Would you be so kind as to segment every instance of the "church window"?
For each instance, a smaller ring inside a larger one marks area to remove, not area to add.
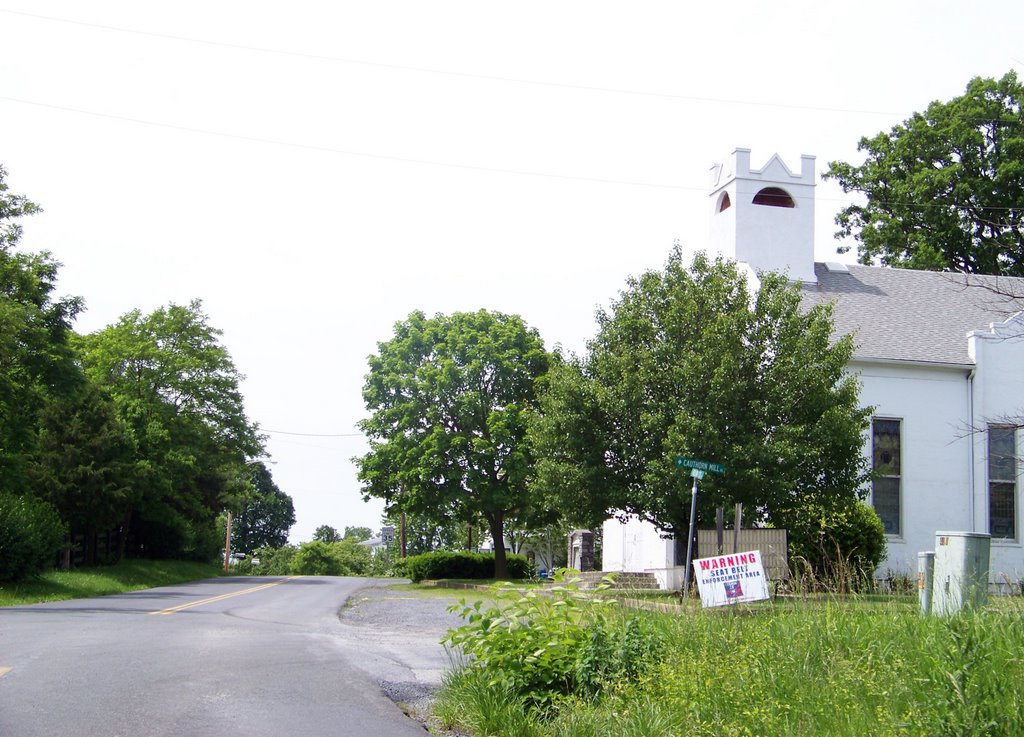
[[[872,462],[875,477],[872,483],[872,502],[875,509],[883,523],[887,535],[901,535],[901,421],[897,419],[885,419],[875,418],[872,422]]]
[[[1016,429],[1012,426],[990,425],[988,429],[988,472],[989,494],[989,525],[992,538],[1009,539],[1016,539],[1016,494],[1017,462]]]
[[[792,197],[784,190],[778,187],[766,187],[757,192],[753,199],[753,204],[773,207],[794,208],[795,203]]]

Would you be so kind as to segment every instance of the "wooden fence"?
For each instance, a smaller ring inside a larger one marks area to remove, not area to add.
[[[698,530],[698,545],[695,557],[700,558],[712,557],[718,555],[757,550],[761,552],[766,575],[772,581],[788,580],[789,575],[788,554],[788,531],[784,529],[767,529],[753,528],[739,530],[738,541],[735,541],[736,532],[732,530],[724,530],[720,547],[717,530]]]

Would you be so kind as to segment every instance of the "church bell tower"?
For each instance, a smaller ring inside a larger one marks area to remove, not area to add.
[[[815,156],[802,155],[800,173],[794,174],[776,153],[761,169],[750,169],[750,149],[736,148],[727,164],[715,164],[711,170],[711,207],[710,252],[748,264],[757,272],[773,271],[787,274],[790,280],[811,283],[816,281],[814,270],[814,218]]]

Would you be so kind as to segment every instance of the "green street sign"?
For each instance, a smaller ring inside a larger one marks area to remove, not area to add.
[[[704,472],[710,472],[720,474],[724,474],[726,469],[723,465],[709,461],[680,457],[676,457],[675,462],[676,466],[682,468],[688,468]]]

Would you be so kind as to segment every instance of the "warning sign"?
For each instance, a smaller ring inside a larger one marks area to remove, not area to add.
[[[760,551],[746,552],[694,560],[693,564],[703,607],[712,607],[764,600],[769,599],[768,581],[765,575]]]

